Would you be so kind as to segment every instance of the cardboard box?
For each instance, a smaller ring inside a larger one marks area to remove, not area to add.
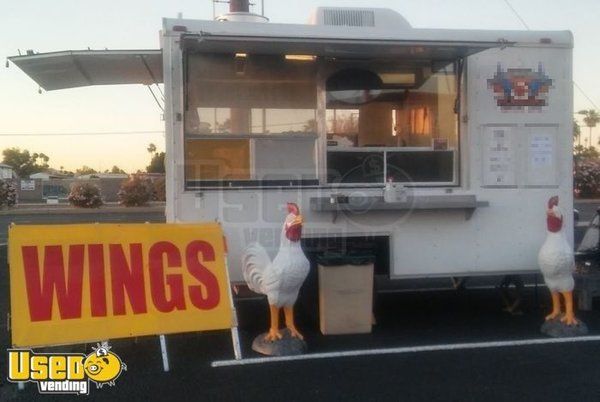
[[[318,266],[319,284],[319,297],[320,329],[323,334],[347,334],[370,333],[372,328],[373,280],[373,263],[363,265]]]

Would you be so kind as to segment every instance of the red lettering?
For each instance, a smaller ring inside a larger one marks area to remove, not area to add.
[[[164,241],[156,243],[150,248],[149,255],[149,270],[151,294],[155,307],[162,312],[169,312],[175,309],[181,310],[185,310],[185,299],[183,289],[183,280],[180,274],[166,274],[166,286],[165,285],[164,265],[163,256],[167,256],[167,267],[181,267],[182,261],[180,253],[177,247],[173,244],[169,242]],[[166,288],[169,287],[171,299],[167,299]]]
[[[104,250],[102,244],[93,244],[88,246],[89,268],[89,277],[90,295],[91,313],[93,317],[103,316],[107,316],[106,283],[105,277]]]
[[[83,276],[86,245],[68,245],[68,256],[64,257],[62,245],[44,246],[42,262],[37,246],[23,246],[22,251],[29,311],[32,321],[47,321],[53,318],[54,295],[61,319],[81,318],[82,310]],[[103,244],[87,244],[88,250],[90,311],[92,317],[107,317],[107,292],[112,293],[112,313],[116,316],[128,314],[128,310],[134,314],[147,314],[147,305],[144,276],[144,258],[142,244],[134,243],[129,245],[115,244],[108,245],[111,288],[107,289],[106,267]],[[149,281],[151,299],[157,310],[166,313],[176,310],[186,310],[186,304],[182,254],[175,244],[167,241],[161,241],[152,245],[148,252]],[[192,305],[201,310],[211,310],[220,304],[220,288],[216,275],[204,264],[215,261],[215,249],[206,241],[197,240],[189,243],[185,250],[185,263],[189,272],[198,283],[186,287]]]
[[[190,243],[186,248],[186,260],[188,271],[203,285],[192,285],[188,286],[190,299],[193,305],[199,309],[208,310],[216,307],[219,303],[220,297],[220,293],[218,281],[215,275],[206,267],[200,261],[206,261],[210,262],[215,261],[215,253],[214,249],[208,242],[197,240]],[[200,260],[199,254],[203,255]]]
[[[142,245],[139,243],[134,243],[130,245],[130,263],[129,265],[121,244],[110,244],[109,247],[111,278],[111,284],[113,300],[113,313],[116,315],[126,315],[125,296],[126,291],[134,314],[147,313],[144,284]]]
[[[84,245],[70,245],[69,249],[67,278],[65,282],[65,271],[62,250],[62,246],[45,246],[44,251],[43,274],[40,274],[40,266],[37,246],[22,246],[22,252],[30,317],[32,321],[46,321],[52,319],[53,296],[56,291],[59,312],[62,319],[81,318],[82,287],[84,254]]]

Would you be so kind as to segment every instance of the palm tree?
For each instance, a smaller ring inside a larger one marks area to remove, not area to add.
[[[580,126],[577,121],[578,120],[573,120],[573,132],[574,140],[577,140],[579,147],[581,144],[581,130]]]
[[[593,109],[587,110],[582,110],[577,113],[586,117],[583,118],[584,123],[589,129],[589,142],[588,146],[592,147],[591,140],[592,134],[592,130],[600,121],[600,115],[597,111]]]

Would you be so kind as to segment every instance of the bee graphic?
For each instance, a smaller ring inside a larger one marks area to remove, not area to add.
[[[97,388],[101,388],[105,384],[111,386],[115,386],[115,381],[124,370],[128,370],[126,364],[122,362],[119,356],[109,350],[111,349],[107,342],[102,342],[102,344],[97,344],[97,346],[92,348],[94,351],[85,357],[84,363],[84,370],[89,378],[96,383]]]

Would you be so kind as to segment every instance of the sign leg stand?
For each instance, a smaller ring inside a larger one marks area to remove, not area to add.
[[[168,355],[165,336],[163,335],[159,335],[162,359],[164,372],[169,372],[170,370]]]
[[[242,360],[242,354],[238,328],[238,320],[237,313],[233,299],[230,279],[229,275],[229,271],[227,259],[227,253],[225,256],[225,270],[226,274],[227,282],[229,286],[229,293],[230,305],[234,322],[231,328],[231,332],[234,355],[236,360]],[[225,247],[227,249],[226,240],[224,237]]]
[[[23,382],[19,382],[17,385],[19,391],[25,390],[24,389],[25,387],[25,383]]]
[[[239,336],[238,326],[235,326],[231,328],[232,341],[233,344],[234,354],[236,360],[241,360],[242,358],[241,346]]]

